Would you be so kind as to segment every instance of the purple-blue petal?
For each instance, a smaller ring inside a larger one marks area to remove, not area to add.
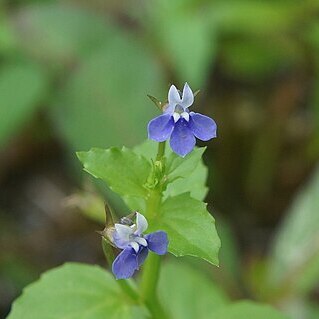
[[[141,247],[138,253],[137,257],[138,267],[140,267],[144,262],[148,255],[148,248],[146,247],[141,246]]]
[[[147,239],[148,244],[148,248],[159,255],[163,255],[167,253],[168,243],[168,237],[166,232],[162,231],[156,231],[145,236],[146,241]]]
[[[113,241],[116,247],[122,249],[123,249],[128,246],[129,242],[129,241],[125,239],[127,238],[122,238],[118,233],[117,231],[114,231],[113,236]]]
[[[174,126],[174,121],[173,117],[169,114],[163,114],[151,120],[148,125],[148,136],[149,138],[158,142],[162,142],[168,139],[170,136],[173,130]]]
[[[214,120],[207,116],[197,113],[191,112],[190,115],[189,126],[195,136],[199,139],[203,141],[207,141],[215,137],[216,137],[217,126]]]
[[[117,256],[112,265],[112,271],[117,279],[126,279],[132,277],[136,269],[138,269],[138,265],[137,256],[133,248],[129,247],[127,247]]]
[[[170,145],[173,151],[182,157],[186,156],[187,154],[193,150],[194,146],[195,146],[196,140],[192,131],[189,126],[189,122],[187,122],[184,118],[180,118],[175,124],[174,129],[171,135],[170,141]]]

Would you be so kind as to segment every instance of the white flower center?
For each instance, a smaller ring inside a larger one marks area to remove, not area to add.
[[[179,112],[174,112],[173,114],[174,122],[176,123],[180,118],[184,118],[188,123],[189,120],[189,113],[187,112],[177,113]]]

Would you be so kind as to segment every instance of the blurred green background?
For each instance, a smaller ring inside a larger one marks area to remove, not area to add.
[[[87,214],[95,210],[97,189],[116,206],[120,215],[126,213],[122,203],[100,185],[94,185],[83,172],[73,152],[78,150],[115,145],[133,146],[147,138],[146,124],[158,112],[146,94],[165,100],[170,83],[181,87],[186,80],[194,90],[201,89],[193,109],[210,116],[218,122],[218,138],[208,143],[205,160],[209,170],[207,202],[216,219],[222,242],[220,270],[194,263],[213,279],[212,283],[227,293],[232,299],[247,298],[269,303],[297,319],[319,318],[319,171],[316,167],[319,157],[319,1],[315,0],[218,0],[121,0],[64,0],[1,0],[0,5],[0,316],[5,317],[14,298],[18,296],[24,286],[37,278],[41,272],[67,261],[78,261],[103,264],[100,239],[94,231],[103,226],[77,213],[73,206],[80,206]],[[73,194],[85,189],[92,192],[82,196]],[[195,261],[186,259],[191,266]]]

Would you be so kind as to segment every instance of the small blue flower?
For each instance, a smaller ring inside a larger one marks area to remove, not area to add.
[[[168,93],[168,104],[163,112],[164,114],[157,117],[150,121],[148,125],[148,134],[149,138],[158,142],[162,142],[170,138],[170,146],[174,152],[183,157],[193,150],[196,142],[195,137],[203,141],[207,141],[215,137],[217,128],[215,121],[208,117],[198,113],[190,112],[188,108],[194,103],[194,95],[191,89],[187,83],[185,83],[182,95],[182,97],[174,85],[171,86]]]
[[[126,279],[132,277],[135,271],[142,265],[146,258],[149,250],[154,252],[159,255],[163,255],[166,254],[168,245],[168,238],[166,232],[162,231],[157,231],[144,236],[143,233],[148,227],[147,219],[141,214],[137,212],[136,215],[136,224],[131,225],[115,224],[115,229],[113,233],[113,242],[118,248],[123,249],[121,253],[115,259],[112,266],[112,270],[117,279]]]

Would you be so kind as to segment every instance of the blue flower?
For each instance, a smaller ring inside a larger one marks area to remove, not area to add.
[[[194,95],[191,89],[187,83],[185,83],[182,95],[182,97],[174,85],[171,86],[168,93],[168,104],[163,112],[164,114],[157,117],[150,121],[148,125],[148,134],[149,138],[158,142],[162,142],[170,138],[170,146],[174,152],[183,157],[193,150],[196,142],[195,137],[203,141],[207,141],[215,137],[217,127],[215,121],[208,117],[198,113],[190,112],[188,108],[194,103]]]
[[[168,238],[166,232],[162,231],[157,231],[143,236],[143,232],[147,229],[148,225],[146,218],[138,212],[136,214],[136,224],[129,225],[119,224],[115,224],[115,229],[113,233],[113,242],[118,248],[123,249],[121,253],[115,259],[112,266],[112,270],[117,279],[126,279],[132,277],[135,271],[142,265],[146,258],[149,250],[154,252],[159,255],[163,255],[166,254],[168,245]]]

